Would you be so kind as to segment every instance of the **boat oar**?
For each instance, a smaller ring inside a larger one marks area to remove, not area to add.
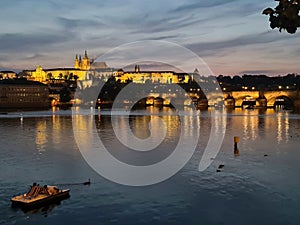
[[[64,186],[69,185],[67,186],[72,185],[90,185],[91,183],[90,179],[88,179],[88,181],[80,183],[69,183],[57,184],[59,187],[59,185]]]

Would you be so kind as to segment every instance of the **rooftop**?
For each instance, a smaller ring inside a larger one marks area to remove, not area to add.
[[[0,85],[6,85],[4,84],[9,85],[33,85],[46,86],[48,86],[44,84],[36,81],[30,81],[24,78],[20,78],[16,79],[6,79],[0,80]]]

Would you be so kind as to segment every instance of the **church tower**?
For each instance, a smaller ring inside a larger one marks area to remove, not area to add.
[[[82,61],[81,68],[82,70],[86,70],[90,69],[90,61],[87,54],[87,53],[86,49],[85,52],[84,57]]]
[[[135,65],[135,72],[138,73],[140,72],[140,68],[139,65]]]
[[[79,69],[80,67],[79,60],[78,59],[78,55],[76,54],[74,65],[75,70],[76,69]]]

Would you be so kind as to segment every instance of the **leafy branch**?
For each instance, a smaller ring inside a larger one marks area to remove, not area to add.
[[[269,15],[270,26],[272,29],[279,28],[280,33],[282,29],[286,30],[289,33],[294,34],[297,30],[298,27],[300,27],[300,18],[299,14],[300,6],[300,0],[276,0],[274,1],[279,1],[279,4],[274,9],[270,8],[266,8],[262,13],[266,15]]]

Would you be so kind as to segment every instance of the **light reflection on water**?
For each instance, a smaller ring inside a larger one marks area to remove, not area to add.
[[[300,137],[300,115],[285,111],[264,110],[266,111],[237,109],[227,114],[227,128],[221,150],[212,165],[205,171],[201,173],[197,170],[199,162],[208,140],[211,126],[210,113],[202,110],[194,120],[190,115],[183,118],[191,125],[184,128],[188,135],[193,135],[193,129],[200,127],[200,141],[193,157],[179,173],[167,181],[153,186],[136,188],[123,186],[109,182],[95,173],[83,159],[74,141],[70,111],[23,112],[21,118],[19,113],[4,115],[0,115],[1,148],[0,169],[0,224],[168,224],[300,224],[300,217],[298,211],[300,207],[299,149]],[[34,181],[44,184],[73,183],[86,181],[90,177],[93,183],[90,187],[71,186],[71,198],[64,201],[47,213],[26,214],[10,209],[9,197],[25,190]],[[130,118],[131,127],[138,138],[146,138],[149,134],[146,123],[160,114],[167,125],[167,135],[158,158],[150,155],[148,159],[138,156],[133,160],[144,160],[144,163],[150,163],[168,156],[177,142],[181,123],[177,116],[167,114],[171,109],[150,108],[146,111],[137,111]],[[108,111],[97,112],[89,118],[94,118],[100,136],[121,159],[126,159],[126,149],[120,152],[121,147],[114,136]],[[233,136],[241,136],[239,145],[240,157],[233,157]],[[120,130],[127,118],[118,114]],[[220,173],[215,172],[219,164],[226,165]],[[85,120],[79,121],[84,128]]]

